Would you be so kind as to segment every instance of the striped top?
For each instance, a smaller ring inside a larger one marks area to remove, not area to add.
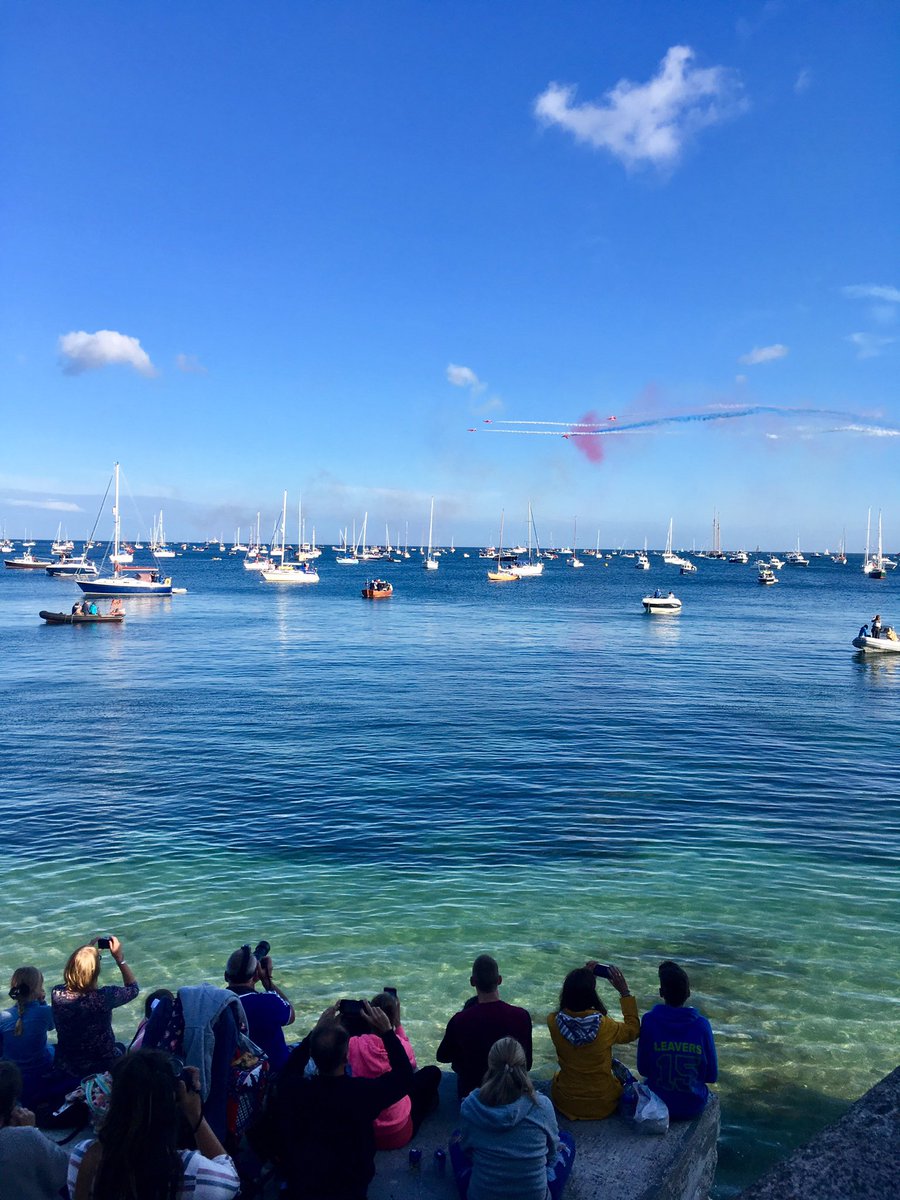
[[[176,1200],[232,1200],[240,1191],[240,1181],[232,1159],[227,1154],[209,1160],[196,1151],[185,1150],[180,1152],[183,1165],[184,1175]],[[77,1144],[69,1159],[67,1181],[70,1195],[74,1196],[79,1168],[86,1152],[93,1143],[93,1138]]]

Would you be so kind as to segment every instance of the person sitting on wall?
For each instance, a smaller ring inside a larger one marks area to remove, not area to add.
[[[375,1145],[378,1150],[395,1149],[406,1145],[418,1130],[423,1120],[437,1105],[441,1074],[440,1068],[432,1065],[419,1069],[413,1049],[400,1021],[401,1014],[399,998],[383,991],[372,999],[371,1007],[385,1012],[395,1033],[403,1046],[414,1072],[409,1093],[379,1113],[374,1122]],[[390,1071],[391,1067],[384,1041],[379,1034],[369,1030],[356,1036],[351,1036],[348,1051],[348,1062],[354,1078],[377,1078]]]
[[[249,1038],[266,1053],[273,1072],[279,1071],[286,1063],[289,1053],[282,1029],[294,1023],[295,1011],[287,997],[272,981],[273,963],[267,943],[261,942],[253,952],[248,943],[232,954],[227,961],[224,975],[229,990],[239,997],[247,1018]],[[257,991],[256,983],[261,983],[264,991]]]
[[[684,1006],[691,993],[688,973],[669,959],[659,965],[659,994],[665,1003],[655,1005],[643,1018],[637,1052],[637,1067],[649,1086],[666,1103],[671,1119],[693,1119],[703,1110],[709,1095],[707,1084],[717,1080],[717,1057],[710,1022],[694,1008]]]
[[[382,1111],[409,1093],[414,1073],[405,1049],[385,1012],[363,1000],[360,1015],[383,1043],[391,1069],[374,1080],[347,1075],[349,1034],[339,1020],[337,1004],[326,1009],[309,1035],[293,1050],[270,1095],[263,1121],[251,1137],[254,1148],[263,1158],[271,1158],[284,1185],[283,1200],[365,1200],[369,1184],[374,1175],[375,1145],[373,1123]],[[306,1070],[311,1058],[317,1073],[308,1077]]]
[[[0,1200],[57,1200],[64,1192],[68,1160],[66,1151],[35,1128],[35,1114],[19,1105],[23,1079],[17,1065],[9,1061],[0,1061]]]
[[[530,1070],[532,1063],[532,1019],[527,1009],[511,1005],[500,999],[499,990],[502,980],[496,960],[488,954],[480,954],[473,963],[470,985],[476,989],[476,994],[448,1023],[436,1056],[438,1062],[449,1062],[457,1076],[457,1088],[460,1101],[481,1083],[487,1070],[489,1051],[496,1041],[505,1037],[514,1037],[523,1048],[526,1058],[526,1068]]]

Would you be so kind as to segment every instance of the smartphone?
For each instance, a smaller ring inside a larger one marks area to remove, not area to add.
[[[111,937],[102,937],[97,939],[97,946],[98,950],[106,949],[106,950],[110,949],[111,943]]]
[[[610,978],[610,969],[609,965],[601,964],[597,964],[594,968],[594,973],[596,977],[608,979]]]
[[[398,998],[398,990],[394,987],[390,987],[386,986],[382,988],[383,992],[392,996],[396,999]]]
[[[350,1016],[360,1015],[363,1011],[363,1000],[341,999],[338,1005],[338,1010],[341,1015]]]

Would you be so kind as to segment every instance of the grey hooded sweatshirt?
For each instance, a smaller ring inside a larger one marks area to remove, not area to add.
[[[472,1175],[468,1191],[468,1200],[548,1200],[547,1166],[556,1159],[559,1147],[559,1131],[554,1109],[548,1097],[538,1094],[534,1101],[525,1095],[510,1105],[491,1107],[480,1102],[480,1089],[476,1089],[465,1098],[461,1105],[462,1147],[472,1157]]]

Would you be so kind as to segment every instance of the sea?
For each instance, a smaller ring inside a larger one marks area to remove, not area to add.
[[[591,958],[618,964],[644,1011],[657,1000],[657,964],[672,957],[689,970],[695,1003],[711,1020],[719,1051],[722,1121],[717,1196],[731,1196],[824,1125],[900,1061],[898,862],[900,842],[900,657],[859,655],[849,643],[874,613],[900,625],[900,573],[878,582],[862,576],[860,556],[781,569],[778,586],[760,587],[755,567],[701,559],[692,577],[652,556],[649,573],[623,558],[548,561],[543,577],[492,585],[476,552],[443,553],[438,572],[423,571],[421,557],[371,568],[394,583],[393,598],[372,603],[360,597],[367,566],[340,566],[326,549],[317,586],[266,585],[234,555],[187,549],[164,567],[185,595],[129,601],[122,626],[47,627],[37,612],[70,609],[77,586],[33,572],[0,572],[0,668],[4,926],[0,975],[30,961],[57,983],[69,952],[94,935],[116,934],[144,989],[221,980],[225,960],[242,942],[270,941],[277,980],[298,1007],[298,1037],[333,1000],[397,987],[419,1063],[431,1061],[446,1021],[468,996],[471,959],[485,950],[499,959],[503,996],[535,1015],[535,1074],[549,1077],[555,1062],[545,1024],[567,971]],[[640,599],[659,586],[684,600],[680,616],[648,616]],[[117,1013],[117,1030],[129,1037],[140,1015],[136,1004]]]

